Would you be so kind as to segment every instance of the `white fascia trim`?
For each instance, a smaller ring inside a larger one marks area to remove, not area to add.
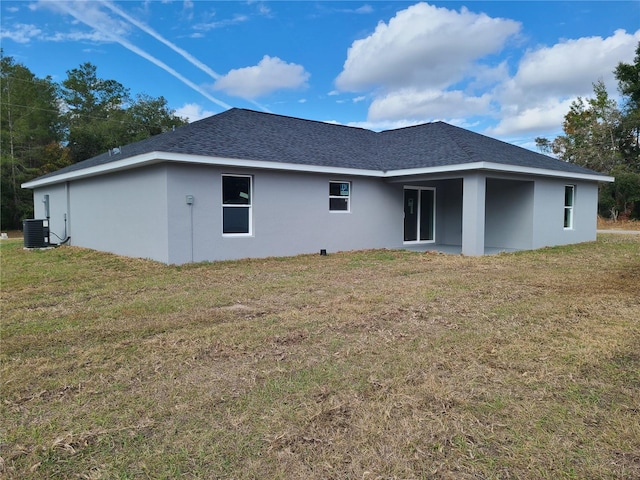
[[[578,179],[583,180],[607,182],[611,182],[616,181],[614,177],[598,174],[590,174],[566,172],[541,168],[525,167],[488,162],[476,162],[472,163],[434,167],[396,170],[387,171],[384,176],[388,178],[443,173],[450,173],[474,170],[495,171],[507,173],[515,173],[540,176],[549,176],[559,178]]]
[[[163,160],[218,166],[226,166],[240,168],[248,168],[291,171],[317,173],[324,173],[338,175],[377,177],[383,177],[383,171],[340,167],[299,164],[255,160],[235,159],[219,157],[188,156],[191,158],[185,159],[186,155],[179,155],[180,158],[168,158],[171,154],[163,156]]]
[[[85,178],[158,163],[170,162],[217,166],[224,166],[240,168],[248,168],[280,170],[316,173],[326,173],[336,175],[380,177],[384,176],[383,171],[348,168],[286,163],[238,159],[160,152],[151,152],[79,170],[21,184],[22,188],[35,188],[77,179]]]
[[[614,177],[602,175],[573,173],[539,168],[523,167],[487,162],[481,162],[433,167],[395,170],[385,171],[286,163],[239,159],[159,152],[151,152],[135,156],[42,179],[23,183],[21,188],[34,188],[115,172],[132,168],[167,162],[183,163],[241,168],[248,168],[317,173],[323,173],[335,175],[375,177],[380,178],[388,178],[445,173],[451,173],[474,170],[484,170],[572,179],[607,182],[614,182]]]
[[[141,166],[150,165],[157,163],[161,163],[163,160],[159,158],[155,152],[149,153],[120,160],[114,161],[104,164],[73,171],[45,178],[44,179],[27,182],[21,185],[22,188],[35,188],[83,178],[85,178],[111,172],[115,172]]]

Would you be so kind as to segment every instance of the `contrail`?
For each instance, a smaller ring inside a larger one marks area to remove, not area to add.
[[[138,28],[148,34],[180,55],[189,62],[216,80],[220,79],[222,76],[188,52],[168,40],[152,28],[134,18],[107,0],[101,0],[100,3]],[[270,113],[266,107],[251,99],[244,99],[252,103],[264,111]]]
[[[189,53],[166,39],[153,29],[150,27],[132,17],[108,1],[101,1],[102,4],[109,9],[122,17],[160,42],[166,45],[191,63],[209,75],[214,79],[218,80],[221,76]]]
[[[133,44],[105,29],[96,22],[84,18],[76,11],[63,2],[57,3],[57,5],[79,21],[91,27],[100,32],[134,53],[146,59],[157,66],[161,68],[182,82],[214,103],[225,109],[233,108],[226,103],[212,96],[199,86],[189,80],[175,70],[164,63]]]

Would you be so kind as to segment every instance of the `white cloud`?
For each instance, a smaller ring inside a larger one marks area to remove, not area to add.
[[[66,42],[87,41],[95,43],[112,43],[113,41],[112,37],[107,34],[96,30],[90,31],[84,31],[74,30],[76,31],[64,32],[55,32],[55,33],[42,38],[48,41],[57,42]]]
[[[640,29],[634,33],[618,30],[608,38],[596,37],[588,37],[564,40],[552,46],[529,51],[521,58],[516,74],[494,90],[495,99],[501,104],[500,121],[497,126],[489,131],[490,134],[503,135],[554,129],[559,130],[572,101],[579,96],[589,97],[593,95],[593,83],[599,80],[604,81],[611,96],[616,97],[617,85],[613,71],[619,62],[633,63],[635,49],[640,39]]]
[[[257,65],[232,70],[215,82],[213,89],[223,91],[228,94],[245,98],[256,98],[281,89],[296,89],[305,87],[310,74],[300,65],[292,63],[287,63],[279,58],[266,55]]]
[[[233,25],[245,22],[250,18],[245,15],[237,14],[231,18],[225,19],[219,21],[215,21],[204,23],[199,23],[194,25],[192,29],[199,31],[208,31],[226,26]]]
[[[412,121],[405,119],[393,121],[390,120],[378,121],[349,122],[347,125],[352,127],[361,128],[369,130],[376,131],[393,130],[417,125],[426,122],[418,121]]]
[[[476,65],[473,71],[473,76],[467,85],[466,89],[473,92],[480,91],[485,91],[489,88],[503,83],[509,79],[509,68],[507,62],[503,61],[498,66]]]
[[[484,14],[475,14],[463,7],[459,12],[420,3],[398,12],[388,23],[380,22],[373,33],[366,38],[354,41],[348,51],[343,70],[336,79],[336,85],[340,90],[357,91],[375,87],[390,88],[403,88],[420,85],[432,88],[443,88],[460,80],[473,66],[474,62],[486,55],[497,52],[502,48],[508,38],[519,32],[520,24],[516,21],[490,17]]]
[[[213,115],[218,112],[206,111],[202,106],[195,103],[188,103],[177,109],[176,108],[175,114],[180,117],[187,118],[190,123]]]
[[[511,38],[517,37],[521,27],[517,21],[495,18],[463,8],[459,11],[420,3],[399,11],[387,22],[380,22],[370,35],[354,42],[349,49],[342,71],[335,80],[336,92],[353,91],[365,92],[372,100],[369,106],[367,121],[354,125],[377,129],[442,119],[464,125],[469,118],[482,118],[484,131],[489,134],[499,136],[551,134],[560,131],[564,116],[577,96],[591,96],[593,91],[592,84],[600,79],[604,81],[612,97],[616,97],[617,85],[613,72],[619,62],[632,63],[637,45],[640,40],[640,30],[629,33],[619,30],[606,37],[586,37],[560,40],[556,44],[531,48],[519,59],[503,60],[497,65],[495,57]]]
[[[363,121],[365,122],[350,122],[346,125],[353,127],[362,128],[375,131],[379,131],[392,130],[409,127],[426,123],[428,121],[422,120],[398,119],[400,120]],[[475,124],[470,124],[465,118],[442,117],[444,118],[434,118],[428,122],[442,121],[446,123],[468,129],[475,127]]]
[[[270,18],[272,17],[272,13],[271,8],[264,3],[265,2],[254,0],[247,0],[246,3],[250,5],[256,5],[256,10],[258,14],[266,17]]]
[[[364,14],[368,14],[373,12],[373,9],[371,5],[366,4],[362,6],[356,9],[355,8],[355,13]]]
[[[340,13],[355,14],[369,14],[373,12],[373,8],[370,4],[366,4],[354,9],[350,8],[340,8],[335,10],[335,11]]]
[[[506,101],[525,101],[529,104],[538,101],[540,95],[548,96],[571,96],[586,95],[592,92],[592,84],[599,79],[604,80],[610,92],[616,92],[617,85],[613,72],[618,62],[633,62],[634,52],[640,38],[640,29],[634,35],[619,29],[611,36],[606,38],[598,37],[589,37],[565,40],[552,46],[528,52],[522,57],[516,73],[512,79],[503,86],[502,98]]]
[[[546,132],[558,130],[562,124],[564,117],[569,110],[572,99],[568,99],[563,101],[553,98],[535,105],[524,108],[503,108],[502,117],[497,125],[487,130],[487,134],[499,136],[512,135],[518,133],[525,133]]]
[[[336,120],[325,120],[322,122],[337,125],[344,125],[352,127],[366,129],[374,131],[379,131],[392,130],[409,127],[426,123],[423,121],[413,121],[402,119],[403,120],[391,121],[384,121],[374,122],[370,121],[342,123]],[[449,124],[468,129],[475,127],[475,124],[471,124],[466,120],[462,118],[448,118],[446,119],[436,119],[432,121],[443,121]]]
[[[414,121],[424,121],[442,118],[459,117],[465,117],[477,115],[484,115],[489,113],[491,99],[489,93],[478,97],[465,95],[462,91],[445,91],[434,89],[417,90],[413,89],[402,89],[390,93],[386,95],[377,97],[372,103],[369,109],[368,120],[373,121],[391,120],[396,121],[403,119]]]
[[[40,0],[37,5],[38,8],[45,8],[61,14],[65,14],[74,13],[75,25],[83,24],[91,27],[95,30],[90,33],[81,32],[59,33],[56,34],[57,39],[60,40],[67,38],[74,40],[81,38],[87,39],[98,42],[112,42],[114,36],[123,37],[128,36],[130,29],[126,23],[110,16],[107,12],[103,11],[99,2],[87,2],[78,0],[67,2],[53,2]],[[95,28],[94,25],[99,25],[101,28]]]
[[[258,13],[264,16],[271,16],[271,10],[268,6],[263,3],[260,3],[258,6]]]
[[[8,30],[4,28],[0,31],[0,39],[9,39],[17,43],[29,43],[33,38],[37,38],[42,34],[42,30],[35,26],[35,25],[18,23],[13,26],[13,29]]]

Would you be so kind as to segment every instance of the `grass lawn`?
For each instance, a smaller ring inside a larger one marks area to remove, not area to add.
[[[46,251],[24,251],[20,240],[1,241],[0,446],[0,477],[20,479],[60,478],[107,479],[169,478],[300,479],[603,479],[640,478],[640,235],[602,235],[593,243],[478,258],[398,251],[374,251],[172,266],[69,247]]]

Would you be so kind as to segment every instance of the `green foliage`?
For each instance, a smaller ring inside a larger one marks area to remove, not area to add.
[[[563,127],[565,134],[556,138],[552,144],[553,152],[562,160],[580,165],[601,172],[609,172],[617,165],[625,163],[620,153],[618,136],[621,116],[615,101],[609,98],[604,82],[600,81],[593,85],[594,87],[595,98],[587,99],[579,98],[571,104],[570,110],[565,116]]]
[[[5,229],[20,229],[22,220],[33,216],[32,191],[21,189],[21,184],[79,161],[87,159],[113,148],[158,134],[188,123],[170,110],[164,97],[154,98],[142,93],[132,100],[128,89],[115,80],[106,80],[98,77],[97,67],[87,62],[67,72],[67,78],[57,85],[50,77],[39,79],[25,66],[15,62],[13,58],[0,55],[0,150],[2,154],[0,228]]]
[[[551,142],[545,138],[535,138],[536,144],[543,153],[549,153],[549,147],[560,159],[611,175],[616,178],[615,183],[600,186],[599,211],[603,216],[640,218],[640,42],[636,49],[634,64],[619,63],[614,72],[623,98],[620,106],[610,98],[603,82],[599,81],[594,84],[594,97],[587,99],[579,98],[571,104],[570,110],[565,116],[563,127],[564,135],[559,136]]]
[[[21,189],[20,184],[41,174],[41,163],[51,143],[56,144],[62,139],[57,104],[57,88],[50,78],[39,79],[28,69],[9,57],[0,56],[0,149],[2,153],[1,186],[1,215],[0,220],[1,228],[20,228],[22,220],[32,215],[32,193]]]
[[[636,109],[640,107],[640,42],[636,48],[636,55],[634,59],[635,64],[625,64],[621,62],[619,63],[614,72],[619,84],[619,90],[627,98],[627,108]]]
[[[112,111],[121,108],[128,98],[130,92],[121,84],[114,80],[104,80],[97,77],[97,67],[88,62],[78,68],[67,71],[67,77],[62,83],[61,95],[69,111],[70,123],[75,124],[83,122],[81,116],[105,117]]]
[[[154,98],[142,93],[132,99],[128,90],[121,84],[113,80],[105,80],[97,77],[97,68],[89,63],[84,63],[80,68],[67,71],[67,78],[62,82],[61,97],[68,110],[63,117],[68,131],[68,140],[73,161],[77,162],[100,154],[111,148],[131,143],[169,130],[174,127],[184,125],[186,121],[176,116],[168,107],[165,97]]]
[[[601,216],[617,218],[621,213],[623,217],[640,219],[640,172],[633,172],[622,167],[618,167],[610,173],[616,178],[615,182],[603,185],[600,190],[599,197],[599,212]]]
[[[542,154],[548,155],[552,153],[552,142],[548,139],[544,137],[536,137],[535,140],[536,145]]]
[[[127,110],[127,119],[128,125],[127,134],[130,138],[130,142],[140,140],[155,135],[169,131],[186,123],[183,119],[176,117],[167,105],[167,100],[163,97],[154,98],[144,94],[139,94],[133,103]]]
[[[633,65],[629,64],[619,63],[614,73],[618,81],[619,90],[624,99],[623,107],[621,148],[625,157],[628,159],[629,166],[635,171],[640,172],[640,42],[636,49],[636,54]]]

